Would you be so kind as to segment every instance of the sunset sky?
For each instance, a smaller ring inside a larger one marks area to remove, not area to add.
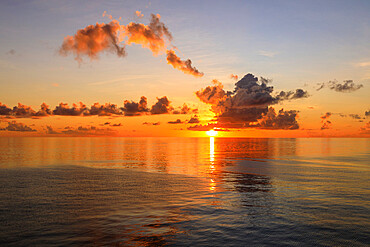
[[[215,128],[221,137],[370,137],[370,1],[122,1],[41,1],[1,1],[0,6],[0,103],[0,136],[207,136],[206,131]]]

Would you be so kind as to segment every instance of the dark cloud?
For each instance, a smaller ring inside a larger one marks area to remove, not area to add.
[[[80,116],[85,113],[87,115],[89,115],[89,111],[85,104],[84,104],[81,102],[79,102],[79,105],[75,104],[74,103],[72,107],[69,107],[67,103],[61,103],[53,110],[53,114],[55,115],[72,116]]]
[[[325,87],[327,87],[332,90],[339,92],[352,92],[357,90],[363,87],[363,85],[361,84],[356,84],[352,81],[354,80],[346,80],[342,82],[344,83],[339,83],[338,81],[334,80],[335,81],[331,81],[319,84],[318,85],[317,92]]]
[[[144,114],[150,111],[149,110],[147,107],[147,98],[143,96],[142,96],[139,102],[137,104],[137,102],[125,100],[124,103],[124,107],[120,109],[124,112],[125,117],[126,116],[135,116]]]
[[[51,110],[50,110],[48,105],[44,103],[41,105],[40,110],[36,112],[35,110],[34,110],[29,106],[24,105],[20,103],[12,109],[9,108],[5,105],[0,103],[0,115],[11,116],[11,117],[22,118],[28,118],[32,117],[34,118],[47,116],[51,115]]]
[[[297,89],[294,91],[290,91],[284,92],[286,91],[281,91],[276,97],[279,101],[284,100],[290,100],[304,98],[310,97],[309,96],[308,92],[303,90],[304,89]]]
[[[15,55],[16,53],[17,52],[13,49],[12,49],[7,52],[5,53],[8,55]]]
[[[79,126],[78,128],[68,127],[64,128],[66,129],[61,132],[64,134],[78,136],[98,136],[115,135],[116,133],[117,132],[109,128],[98,128],[94,126],[86,126],[88,127]]]
[[[168,124],[182,124],[183,122],[179,119],[178,119],[174,121],[169,121]]]
[[[370,110],[366,111],[365,110],[365,115],[366,117],[370,117]],[[0,106],[1,108],[1,103]]]
[[[274,129],[272,122],[276,128],[285,129],[293,129],[298,128],[298,124],[295,119],[297,116],[296,111],[280,111],[277,115],[272,107],[269,111],[269,106],[285,100],[290,100],[308,97],[307,92],[301,89],[286,92],[282,91],[277,96],[273,96],[273,87],[267,85],[272,81],[262,77],[259,79],[251,74],[247,74],[235,84],[235,88],[233,92],[226,92],[223,88],[222,84],[216,80],[213,81],[214,86],[209,86],[196,92],[197,97],[203,102],[211,105],[211,109],[215,114],[219,125],[226,126],[228,124],[235,128],[245,128],[249,127],[262,128],[269,128]],[[265,122],[261,122],[263,118]],[[256,123],[260,120],[259,124]],[[270,117],[270,119],[265,118]]]
[[[117,124],[115,124],[109,125],[113,127],[119,127],[123,125],[120,123]]]
[[[51,109],[49,107],[46,103],[42,103],[40,109],[35,115],[38,116],[50,116],[52,113]]]
[[[7,115],[5,116],[11,115],[12,111],[12,109],[8,107],[4,104],[3,105],[0,101],[0,115]]]
[[[18,106],[13,107],[12,114],[13,115],[17,117],[31,117],[36,115],[36,112],[29,106],[24,105],[20,103],[18,103]]]
[[[196,115],[195,116],[191,118],[188,122],[188,124],[191,124],[200,123],[199,117]]]
[[[0,129],[0,130],[7,131],[11,131],[28,132],[35,132],[36,130],[22,123],[18,123],[15,121],[10,121],[9,123],[8,121],[8,126],[6,128]]]
[[[356,120],[362,119],[362,117],[360,115],[356,114],[349,114],[350,117],[354,119],[358,119]]]
[[[170,102],[166,96],[165,96],[161,98],[157,98],[157,102],[152,106],[150,111],[152,115],[161,114],[165,114],[169,113],[174,109],[172,108],[174,107],[170,106]]]
[[[264,129],[287,129],[289,130],[298,129],[299,127],[298,123],[296,119],[297,115],[297,111],[293,110],[288,111],[284,111],[283,109],[279,110],[278,114],[276,114],[274,108],[270,107],[267,113],[263,115],[261,119],[258,120],[258,127]]]
[[[105,116],[118,115],[122,115],[122,114],[119,108],[114,104],[106,103],[103,105],[98,104],[100,103],[94,103],[88,111],[84,112],[84,115],[92,115]]]
[[[330,129],[332,125],[332,122],[329,120],[328,120],[332,115],[332,113],[330,112],[326,112],[323,116],[319,117],[323,120],[321,121],[322,123],[321,130]]]
[[[332,114],[331,112],[326,112],[323,116],[319,117],[324,120],[329,118]]]
[[[61,103],[52,111],[46,103],[43,103],[38,111],[33,110],[30,106],[27,106],[20,103],[15,107],[11,108],[4,104],[0,103],[0,116],[7,116],[4,118],[36,118],[56,115],[65,116],[117,116],[121,115],[130,116],[135,116],[147,114],[182,114],[194,114],[198,112],[198,109],[194,109],[185,104],[181,107],[177,107],[175,111],[167,97],[157,98],[157,102],[149,109],[146,97],[142,96],[139,102],[124,100],[124,107],[119,108],[116,104],[107,103],[103,104],[98,103],[94,103],[90,108],[81,102],[74,104],[70,107],[67,103]]]
[[[144,122],[143,125],[151,125],[156,126],[160,125],[160,122],[152,122],[154,123],[150,122]]]

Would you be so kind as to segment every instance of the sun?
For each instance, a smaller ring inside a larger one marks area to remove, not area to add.
[[[208,136],[213,137],[217,135],[218,133],[218,132],[212,129],[206,132],[206,133]]]

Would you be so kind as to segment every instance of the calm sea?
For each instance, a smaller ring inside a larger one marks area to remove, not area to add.
[[[0,138],[0,245],[5,246],[160,246],[165,245],[190,246],[370,246],[370,139],[272,139],[184,138],[19,138]]]

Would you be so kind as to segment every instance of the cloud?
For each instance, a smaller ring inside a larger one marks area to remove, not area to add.
[[[94,103],[89,110],[84,113],[84,115],[92,115],[105,116],[118,115],[122,115],[119,108],[114,104],[106,103],[103,105],[98,104],[100,103]]]
[[[154,115],[159,114],[165,114],[169,113],[174,109],[172,108],[174,107],[170,106],[170,102],[166,96],[165,96],[161,98],[157,98],[157,102],[151,107],[150,113]]]
[[[276,96],[279,101],[284,100],[288,100],[304,98],[310,97],[309,96],[308,92],[303,90],[304,89],[297,89],[294,91],[286,91],[288,92],[282,91]]]
[[[20,103],[12,108],[9,108],[7,105],[0,103],[0,116],[5,116],[5,118],[36,118],[50,116],[114,116],[112,115],[119,116],[121,115],[130,116],[149,115],[154,114],[194,114],[198,112],[198,109],[190,108],[185,102],[182,107],[177,107],[176,110],[171,105],[167,97],[157,98],[157,102],[150,108],[148,108],[147,98],[143,95],[139,102],[124,100],[124,107],[119,107],[115,104],[108,103],[102,104],[98,103],[94,103],[91,107],[87,107],[84,103],[80,102],[78,104],[74,104],[70,107],[67,103],[60,102],[52,111],[46,103],[42,103],[38,111],[33,110],[31,107]]]
[[[47,104],[46,103],[42,103],[40,109],[35,115],[38,116],[50,116],[52,114],[51,110]]]
[[[141,18],[145,15],[140,12],[142,11],[135,11],[135,15],[140,18]]]
[[[238,80],[238,75],[230,74],[230,78],[236,80]]]
[[[342,82],[344,83],[339,83],[338,81],[334,80],[335,81],[330,81],[325,83],[321,83],[317,85],[319,86],[316,90],[318,91],[324,88],[325,87],[327,87],[332,90],[339,92],[351,92],[356,91],[363,87],[363,85],[361,84],[356,84],[352,81],[354,80],[346,80]]]
[[[366,111],[365,112],[365,117],[370,117],[370,110]],[[0,102],[0,106],[1,108],[1,104]]]
[[[198,111],[198,109],[193,109],[191,108],[186,104],[184,102],[183,106],[178,108],[179,109],[173,110],[172,114],[190,114],[197,113]]]
[[[167,63],[173,66],[174,68],[179,70],[187,74],[190,74],[197,77],[201,77],[205,74],[201,72],[200,72],[194,67],[192,65],[192,61],[189,59],[188,59],[184,61],[179,58],[175,53],[174,50],[167,50]]]
[[[3,105],[0,101],[0,115],[11,115],[12,111],[12,109],[8,107],[4,104]]]
[[[10,121],[9,123],[8,121],[8,126],[6,128],[0,129],[0,130],[7,131],[11,131],[28,132],[35,132],[36,130],[28,126],[23,124],[24,123],[18,123],[15,121]]]
[[[9,50],[7,53],[6,51],[6,55],[15,55],[16,53],[17,52],[13,49]]]
[[[183,122],[179,119],[178,119],[174,121],[169,121],[168,124],[182,124]]]
[[[251,74],[247,74],[235,84],[235,88],[233,92],[223,90],[223,85],[217,80],[213,81],[214,86],[209,86],[196,92],[197,97],[203,102],[211,105],[211,111],[215,113],[218,122],[217,127],[224,127],[228,125],[228,128],[247,128],[251,127],[258,128],[294,129],[298,128],[298,124],[295,120],[297,113],[296,111],[280,111],[277,115],[273,108],[269,109],[269,106],[285,100],[290,100],[308,97],[308,93],[301,89],[286,92],[282,91],[277,96],[273,96],[273,87],[268,85],[271,81],[261,77],[260,79]]]
[[[298,129],[299,127],[298,123],[296,119],[297,115],[297,111],[293,110],[288,111],[284,111],[283,109],[279,110],[278,114],[276,114],[274,108],[270,107],[267,113],[263,114],[262,118],[258,119],[258,124],[257,126],[262,129],[287,129],[289,130]]]
[[[149,110],[147,107],[147,98],[143,96],[142,96],[139,102],[137,104],[137,102],[125,100],[124,103],[124,107],[120,109],[124,112],[125,117],[126,116],[135,116],[144,114],[150,111]]]
[[[369,67],[370,66],[370,62],[361,62],[354,64],[358,67]]]
[[[329,118],[332,114],[331,112],[326,112],[323,116],[319,117],[324,120]]]
[[[107,16],[110,20],[114,20],[113,19],[112,15],[107,14],[107,11],[104,11],[102,15],[102,17],[103,17]]]
[[[109,125],[113,127],[119,127],[123,125],[120,123],[117,124],[115,124]]]
[[[151,125],[156,126],[160,125],[160,122],[152,122],[154,123],[150,122],[144,122],[143,125]]]
[[[49,134],[60,134],[62,133],[56,131],[51,127],[53,126],[46,126],[46,133]]]
[[[363,134],[370,134],[370,122],[366,123],[363,127],[360,128],[360,133]]]
[[[228,129],[217,127],[217,124],[207,124],[205,125],[198,125],[190,126],[187,128],[188,130],[197,131],[208,131],[212,129],[218,131],[229,131]]]
[[[137,23],[131,22],[126,26],[122,26],[124,35],[128,37],[127,44],[135,43],[137,44],[141,44],[143,48],[147,48],[151,50],[155,56],[161,52],[161,51],[165,51],[166,47],[166,41],[170,42],[172,39],[172,35],[164,23],[160,21],[160,16],[158,15],[151,14],[151,20],[149,26],[141,23]]]
[[[200,123],[199,117],[196,115],[195,116],[191,118],[188,122],[188,124],[191,124]]]
[[[78,136],[88,136],[113,135],[117,134],[115,133],[117,132],[109,128],[98,128],[94,126],[86,126],[88,127],[79,126],[78,128],[68,127],[64,128],[66,129],[61,132],[64,134]]]
[[[349,114],[350,117],[357,120],[362,119],[362,117],[360,115],[356,114]]]
[[[323,120],[321,121],[322,123],[321,130],[330,129],[332,125],[332,122],[329,120],[328,120],[332,115],[332,113],[330,112],[326,112],[323,116],[319,117]]]
[[[223,89],[223,87],[222,83],[216,80],[214,80],[211,82],[215,85],[213,86],[208,86],[204,89],[202,89],[196,92],[196,96],[203,102],[207,104],[216,105],[221,101],[225,99],[226,95],[226,93]]]
[[[278,52],[274,52],[261,50],[258,52],[259,55],[272,58],[278,54]]]
[[[102,23],[88,26],[83,29],[78,30],[74,36],[66,36],[59,50],[60,55],[66,56],[72,53],[80,64],[83,57],[89,57],[91,60],[99,58],[99,54],[103,52],[112,52],[117,54],[117,56],[122,57],[126,55],[125,45],[120,46],[121,41],[128,45],[139,44],[144,48],[148,48],[155,56],[166,51],[167,55],[167,62],[177,69],[185,73],[200,77],[204,75],[193,66],[190,59],[184,61],[177,57],[173,50],[166,47],[170,46],[173,47],[171,43],[172,39],[172,35],[165,24],[160,21],[160,15],[151,14],[151,18],[149,26],[141,23],[131,22],[125,26],[120,24],[118,20],[113,20],[112,15],[107,15],[105,10],[102,17],[107,16],[112,20],[109,24]],[[140,11],[135,11],[138,18],[143,16]]]
[[[107,24],[104,23],[100,24],[90,25],[83,29],[78,30],[74,36],[69,36],[65,37],[62,45],[59,50],[60,55],[66,56],[72,52],[76,60],[81,64],[83,56],[89,57],[91,60],[99,58],[99,53],[106,51],[114,52],[117,56],[122,57],[126,55],[125,48],[120,46],[119,45],[119,41],[118,34],[121,29],[121,27],[118,21],[113,21]]]
[[[36,115],[36,112],[29,106],[24,105],[20,103],[18,103],[18,106],[13,107],[12,114],[13,115],[17,117],[31,117]]]
[[[39,111],[37,111],[37,112],[30,107],[20,103],[18,103],[18,105],[13,107],[13,109],[10,108],[5,105],[0,103],[0,115],[4,116],[20,118],[28,118],[32,117],[34,118],[47,116],[51,115],[51,111],[49,108],[49,106],[45,103],[42,104]]]
[[[53,114],[55,115],[72,116],[80,116],[84,113],[86,113],[86,115],[89,115],[89,111],[85,104],[84,104],[81,102],[79,102],[79,105],[75,104],[70,108],[67,103],[61,103],[53,110]]]

